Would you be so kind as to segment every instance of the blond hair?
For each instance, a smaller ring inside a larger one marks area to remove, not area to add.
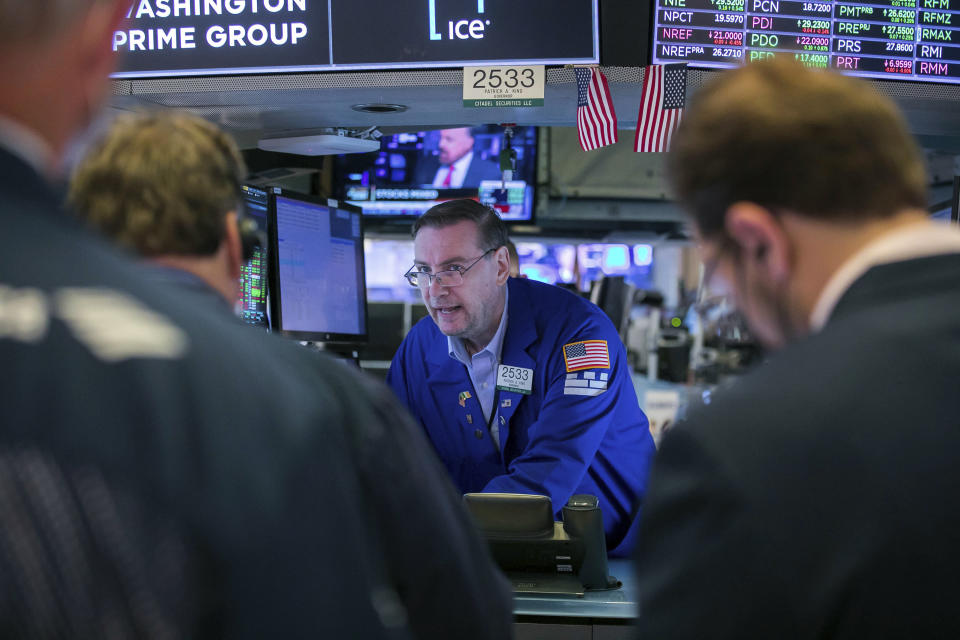
[[[170,255],[210,255],[217,250],[224,237],[224,216],[240,206],[240,187],[246,173],[241,155],[232,139],[214,125],[194,115],[178,112],[158,112],[119,118],[101,141],[77,167],[71,181],[68,200],[78,214],[94,227],[119,243],[145,256]]]

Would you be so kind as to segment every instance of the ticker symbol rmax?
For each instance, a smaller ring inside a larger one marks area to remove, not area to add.
[[[448,40],[483,39],[485,30],[491,23],[490,19],[483,20],[479,18],[467,19],[449,20],[447,26]],[[444,39],[443,33],[437,30],[436,6],[437,0],[428,0],[429,36],[432,41]],[[477,15],[485,14],[485,0],[477,0]]]

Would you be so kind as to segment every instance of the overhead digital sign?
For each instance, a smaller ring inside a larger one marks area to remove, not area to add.
[[[960,83],[960,0],[879,0],[867,3],[789,0],[656,0],[654,63],[687,62],[693,66],[727,67],[767,57],[790,56],[809,66],[833,68],[850,75],[874,78],[890,78],[937,82]]]
[[[395,0],[387,4],[381,0],[135,0],[123,28],[114,33],[113,48],[122,55],[115,78],[139,78],[173,76],[427,67],[455,67],[486,64],[566,64],[599,62],[598,0]]]

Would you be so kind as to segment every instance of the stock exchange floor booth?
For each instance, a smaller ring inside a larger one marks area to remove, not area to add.
[[[632,623],[637,611],[637,599],[631,567],[628,561],[607,558],[603,523],[598,498],[588,495],[573,495],[561,511],[561,520],[555,521],[551,499],[544,495],[471,493],[464,496],[464,502],[475,524],[489,545],[494,560],[510,581],[514,592],[515,633],[518,640],[588,640],[600,638],[615,640],[632,637]]]

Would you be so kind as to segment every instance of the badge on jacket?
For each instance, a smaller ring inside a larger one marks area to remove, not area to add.
[[[465,407],[466,400],[470,399],[472,396],[469,391],[463,391],[459,393],[458,400],[459,405],[463,408]]]
[[[596,396],[606,391],[608,385],[609,373],[605,372],[600,373],[592,371],[587,371],[579,373],[573,373],[567,374],[564,384],[564,395]]]
[[[497,369],[496,388],[499,390],[519,393],[527,395],[532,394],[533,369],[500,364]]]

